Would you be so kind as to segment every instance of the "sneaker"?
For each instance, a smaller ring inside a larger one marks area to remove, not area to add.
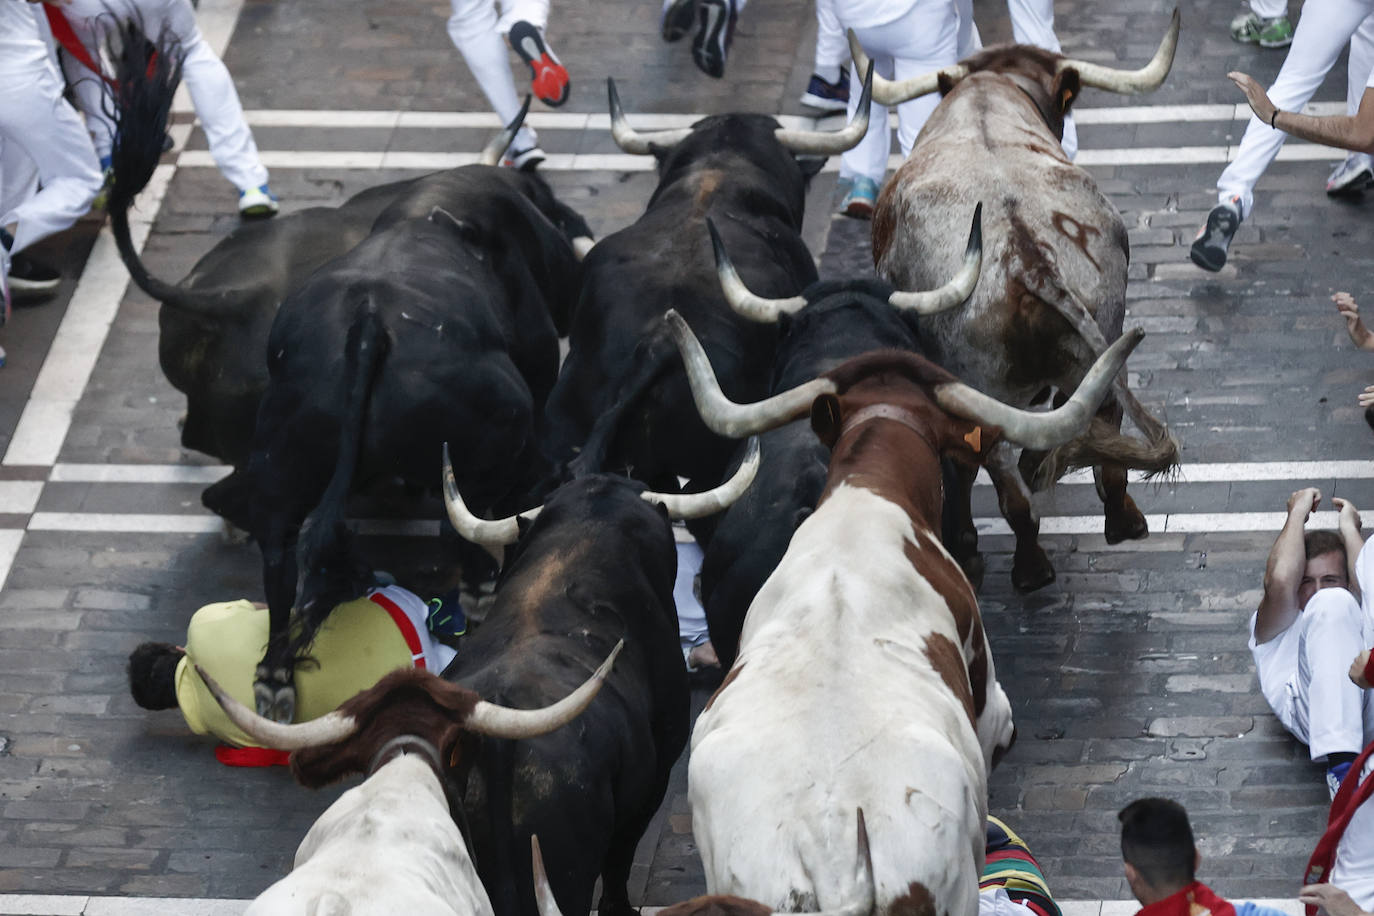
[[[531,89],[534,95],[550,107],[558,107],[566,102],[570,93],[570,79],[567,71],[546,43],[539,29],[524,20],[513,23],[508,36],[511,46],[530,68],[532,75]]]
[[[1346,760],[1329,767],[1326,772],[1325,777],[1331,800],[1334,800],[1342,782],[1348,773],[1352,765],[1350,761]]]
[[[675,42],[683,38],[692,27],[696,17],[696,0],[671,0],[663,8],[661,16],[660,29],[663,40],[670,43]]]
[[[841,214],[854,218],[867,220],[871,219],[875,208],[878,194],[878,186],[875,181],[864,176],[855,176],[849,189],[842,201],[839,210]]]
[[[806,92],[799,98],[802,105],[825,111],[846,111],[849,98],[849,75],[847,69],[842,66],[837,83],[826,82],[819,74],[812,73]]]
[[[259,187],[241,190],[239,197],[239,211],[241,216],[247,218],[264,218],[274,216],[278,211],[278,199],[270,190],[269,186],[265,184]]]
[[[1190,258],[1198,266],[1206,271],[1216,272],[1222,269],[1226,263],[1229,246],[1241,221],[1237,197],[1230,202],[1221,204],[1212,209],[1203,228],[1198,233],[1190,249]]]
[[[728,50],[732,42],[737,16],[733,0],[699,0],[697,11],[698,26],[692,48],[693,59],[700,70],[713,78],[723,78]]]
[[[1250,11],[1234,18],[1230,25],[1231,34],[1234,40],[1246,43],[1255,43],[1265,48],[1281,48],[1289,46],[1293,39],[1294,29],[1288,17],[1281,16],[1265,20]]]
[[[433,634],[440,637],[455,638],[466,634],[467,628],[467,619],[460,602],[459,593],[456,589],[444,596],[430,599],[427,604],[427,629]]]
[[[1370,154],[1350,153],[1345,160],[1333,169],[1326,184],[1326,193],[1331,196],[1356,195],[1374,186],[1374,171]]]
[[[502,160],[502,166],[522,171],[532,171],[546,159],[544,151],[538,147],[534,146],[521,150],[509,150]]]
[[[16,305],[28,304],[50,298],[57,290],[61,283],[61,274],[55,268],[36,260],[21,252],[12,256],[9,267],[7,278],[12,301]]]

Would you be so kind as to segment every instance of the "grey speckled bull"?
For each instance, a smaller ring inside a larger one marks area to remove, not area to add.
[[[931,356],[946,369],[985,393],[1012,405],[1029,406],[1074,390],[1091,362],[1122,334],[1129,253],[1128,236],[1120,214],[1085,171],[1067,160],[1060,145],[1064,117],[1083,85],[1136,94],[1156,88],[1168,73],[1178,39],[1179,13],[1150,65],[1129,73],[1077,61],[1025,45],[989,48],[951,68],[899,83],[874,82],[874,99],[885,103],[938,90],[945,96],[919,136],[910,156],[882,192],[873,221],[874,260],[879,273],[899,288],[923,288],[942,282],[958,265],[959,251],[947,242],[962,235],[969,211],[982,200],[985,240],[982,274],[967,305],[923,320]],[[1176,466],[1179,446],[1163,424],[1150,415],[1128,390],[1123,373],[1087,433],[1050,452],[1023,452],[1018,470],[1012,448],[1002,444],[985,463],[998,492],[1000,506],[1017,539],[1012,576],[1015,587],[1029,591],[1054,581],[1054,570],[1037,540],[1039,526],[1027,484],[1052,482],[1070,468],[1092,466],[1105,513],[1105,534],[1109,543],[1148,536],[1146,520],[1126,491],[1128,468],[1163,474]],[[960,499],[962,518],[952,519],[950,548],[975,580],[981,569],[968,499]],[[1124,436],[1120,430],[1124,407],[1142,437]],[[960,470],[961,486],[969,493],[974,475]],[[857,65],[862,66],[862,49],[855,47]]]

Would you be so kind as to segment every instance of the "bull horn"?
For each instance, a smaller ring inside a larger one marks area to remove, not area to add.
[[[899,81],[892,81],[875,74],[873,78],[872,98],[874,103],[891,106],[937,91],[939,87],[939,78],[942,73],[956,83],[968,75],[968,68],[961,64],[951,66]],[[865,68],[873,66],[853,31],[849,29],[847,33],[853,62],[857,68]]]
[[[467,507],[458,489],[451,464],[447,441],[443,446],[443,485],[447,514],[453,526],[463,538],[488,550],[496,558],[497,562],[501,562],[500,549],[518,541],[520,533],[517,518],[534,519],[541,507],[496,520],[482,519],[474,515]]]
[[[571,240],[571,245],[576,258],[579,262],[584,260],[596,243],[595,239],[588,236],[577,236]]]
[[[777,128],[774,133],[778,142],[793,153],[823,155],[833,155],[850,150],[862,140],[868,130],[874,79],[873,65],[870,61],[867,67],[862,92],[853,118],[846,127],[838,131],[823,131]]]
[[[195,664],[195,670],[231,721],[241,730],[261,746],[286,751],[291,751],[334,743],[350,737],[358,728],[354,718],[335,711],[303,723],[287,724],[279,723],[259,715],[226,692],[201,666]]]
[[[896,308],[914,312],[919,315],[932,315],[963,303],[972,293],[979,277],[982,257],[981,201],[976,207],[966,248],[963,265],[951,280],[938,289],[924,292],[895,291],[889,296],[888,303]]]
[[[549,884],[537,835],[531,834],[531,845],[532,868],[537,905],[540,916],[562,916]]]
[[[950,413],[976,422],[1002,427],[1005,438],[1015,444],[1035,450],[1047,450],[1068,441],[1086,430],[1114,380],[1144,335],[1143,329],[1134,328],[1125,333],[1098,357],[1068,401],[1059,408],[1046,412],[1027,411],[1011,407],[961,382],[951,382],[937,386],[934,393],[937,403]]]
[[[806,413],[817,395],[836,392],[837,388],[830,379],[818,378],[754,404],[742,405],[729,400],[722,392],[704,349],[683,318],[674,310],[668,310],[665,317],[686,367],[690,386],[698,411],[708,428],[719,435],[734,438],[743,438],[781,425]]]
[[[640,497],[647,501],[662,503],[673,519],[695,519],[711,515],[724,510],[734,503],[752,484],[760,465],[760,449],[757,437],[750,437],[746,453],[739,469],[726,481],[713,489],[695,493],[679,494],[644,491]]]
[[[685,139],[691,132],[691,128],[683,128],[657,131],[650,133],[640,133],[631,128],[627,123],[613,78],[607,80],[612,136],[618,146],[625,152],[637,155],[652,155],[651,145],[663,148],[670,148]]]
[[[727,301],[733,310],[742,317],[760,323],[777,323],[781,314],[794,314],[807,304],[803,296],[775,299],[765,298],[752,293],[744,284],[733,265],[712,219],[707,217],[706,222],[712,243],[720,286]]]
[[[1138,94],[1153,91],[1160,86],[1170,71],[1174,58],[1179,36],[1181,18],[1179,9],[1175,7],[1170,25],[1153,58],[1145,67],[1132,71],[1116,69],[1093,63],[1064,57],[1058,62],[1056,73],[1071,68],[1077,70],[1081,84],[1123,94]]]
[[[483,149],[479,158],[480,164],[491,166],[499,165],[502,157],[520,129],[527,114],[531,103],[531,96],[527,94],[520,110],[513,120],[502,129]]]
[[[548,707],[531,710],[514,709],[493,704],[483,700],[479,701],[465,722],[465,729],[497,738],[517,740],[539,736],[554,730],[569,722],[582,712],[596,696],[624,645],[622,638],[591,677],[569,695]]]

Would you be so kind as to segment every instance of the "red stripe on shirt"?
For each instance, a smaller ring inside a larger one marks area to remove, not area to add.
[[[375,592],[368,597],[376,604],[386,610],[396,624],[410,649],[415,667],[424,669],[426,666],[422,643],[412,622],[402,609],[392,600],[380,592]]]

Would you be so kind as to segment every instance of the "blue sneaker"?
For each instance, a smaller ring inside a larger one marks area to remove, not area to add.
[[[258,187],[241,190],[239,196],[239,211],[241,216],[247,218],[264,218],[274,216],[279,210],[278,199],[271,191],[268,185],[264,184]]]
[[[1351,768],[1351,762],[1347,760],[1333,765],[1327,769],[1325,777],[1330,797],[1333,801],[1343,781]]]
[[[811,108],[829,112],[846,111],[849,98],[849,76],[847,68],[841,67],[838,79],[835,83],[826,82],[819,74],[812,73],[806,92],[800,97],[800,104]]]
[[[839,210],[841,214],[852,218],[868,220],[872,218],[878,195],[878,186],[875,181],[864,176],[855,176],[852,180],[852,184],[842,201]]]

